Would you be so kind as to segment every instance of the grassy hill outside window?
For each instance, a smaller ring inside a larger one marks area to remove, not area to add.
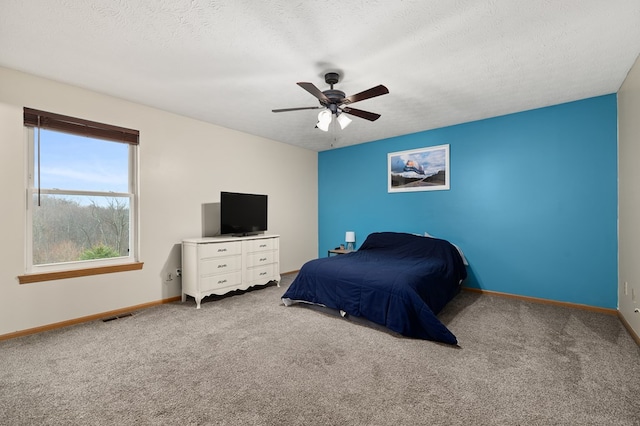
[[[142,267],[137,254],[137,149],[139,142],[139,131],[24,107],[24,113],[28,158],[26,229],[26,273],[18,277],[21,284],[25,283],[137,269]]]

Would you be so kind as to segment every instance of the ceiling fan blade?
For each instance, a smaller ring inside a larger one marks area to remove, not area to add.
[[[374,121],[381,117],[381,115],[379,114],[374,113],[358,109],[351,108],[347,107],[343,107],[342,109],[341,107],[342,112],[362,118],[370,121]]]
[[[366,111],[358,109],[346,107],[342,108],[341,108],[343,112],[352,115],[371,121],[375,121],[382,116],[379,114]]]
[[[344,98],[341,103],[344,104],[348,104],[356,102],[375,97],[389,93],[389,90],[383,85],[379,85],[377,86],[351,96]]]
[[[297,84],[301,87],[320,100],[323,104],[327,104],[331,102],[325,95],[325,94],[316,87],[313,83],[307,82],[298,82]]]
[[[323,106],[315,106],[313,107],[300,107],[292,108],[278,109],[274,109],[271,111],[275,113],[292,111],[304,110],[319,109],[326,108]]]

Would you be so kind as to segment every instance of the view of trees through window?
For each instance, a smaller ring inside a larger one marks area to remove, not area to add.
[[[125,197],[65,196],[42,194],[40,198],[40,206],[35,198],[32,227],[33,241],[33,264],[38,265],[65,262],[127,256],[129,251],[129,199]]]
[[[100,265],[112,265],[121,262],[120,258],[135,259],[136,211],[135,201],[137,184],[136,159],[139,131],[24,107],[24,115],[29,163],[27,182],[27,249],[28,255],[26,268],[31,272],[85,267],[73,264],[104,258]]]

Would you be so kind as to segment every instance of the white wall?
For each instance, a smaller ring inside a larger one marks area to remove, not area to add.
[[[317,153],[187,118],[93,92],[0,67],[0,191],[3,195],[0,226],[0,335],[141,304],[180,295],[180,280],[165,281],[166,273],[174,271],[180,264],[180,243],[183,238],[203,236],[202,205],[218,202],[220,190],[269,194],[269,233],[281,235],[280,267],[282,272],[294,271],[317,254]],[[25,145],[22,114],[24,106],[140,130],[139,164],[140,188],[140,260],[144,262],[144,270],[20,285],[16,277],[24,273],[25,241]]]
[[[633,309],[640,308],[640,58],[639,56],[618,93],[619,185],[619,281],[619,311],[637,334],[640,335],[640,313],[635,313]],[[628,287],[625,294],[625,281]]]

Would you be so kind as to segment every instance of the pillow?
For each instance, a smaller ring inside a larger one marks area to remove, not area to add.
[[[455,244],[451,243],[457,250],[459,253],[463,261],[464,266],[468,266],[469,265],[467,260],[464,254],[460,248]],[[424,235],[424,237],[436,238],[429,234],[425,230]]]

